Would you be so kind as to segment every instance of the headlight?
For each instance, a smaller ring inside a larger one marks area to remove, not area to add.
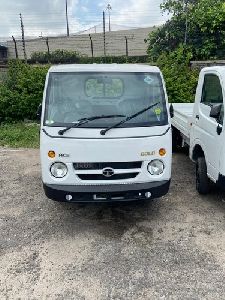
[[[165,168],[164,163],[160,160],[155,160],[151,161],[148,165],[148,170],[151,175],[159,175],[163,173]]]
[[[56,178],[62,178],[66,176],[68,171],[68,170],[67,166],[64,163],[58,162],[56,163],[55,163],[51,166],[50,171],[52,175]]]

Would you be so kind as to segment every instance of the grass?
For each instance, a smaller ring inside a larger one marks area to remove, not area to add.
[[[0,146],[6,147],[17,148],[38,148],[39,146],[39,126],[38,124],[30,123],[16,123],[14,124],[5,124],[0,126]]]

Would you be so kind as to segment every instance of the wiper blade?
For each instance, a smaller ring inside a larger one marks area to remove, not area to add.
[[[79,120],[78,119],[78,123],[74,123],[74,124],[69,126],[64,129],[59,131],[58,134],[60,135],[64,135],[64,133],[73,128],[77,128],[85,124],[86,124],[91,121],[102,119],[107,119],[119,117],[125,117],[125,115],[103,115],[99,116],[95,116],[87,118],[83,118]]]
[[[100,134],[104,136],[106,133],[112,129],[116,128],[125,123],[133,119],[147,111],[151,109],[159,104],[159,102],[156,103],[132,115],[127,117],[123,120],[121,122],[117,123],[116,124],[101,131]]]

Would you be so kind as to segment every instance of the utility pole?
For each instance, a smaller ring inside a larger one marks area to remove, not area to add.
[[[27,62],[27,57],[25,43],[24,30],[24,26],[21,12],[20,14],[21,28],[22,35],[22,39],[23,49],[25,62]]]
[[[128,57],[129,56],[128,49],[128,40],[127,36],[125,36],[126,46],[126,56]]]
[[[17,47],[17,43],[13,35],[12,38],[14,43],[15,49],[16,60],[17,58],[18,60],[18,52]]]
[[[109,32],[111,32],[111,13],[112,7],[109,3],[106,8],[107,11],[108,9],[109,19]]]
[[[93,41],[90,33],[89,36],[91,43],[91,47],[92,61],[94,56],[93,45]]]
[[[48,57],[50,55],[49,42],[49,40],[47,36],[46,38],[46,44],[48,53]]]
[[[185,32],[184,41],[184,45],[188,44],[187,43],[188,33],[188,8],[187,10],[188,6],[187,8],[188,4],[188,0],[186,0],[184,1],[185,7],[185,13],[186,17],[185,24]]]
[[[105,11],[103,11],[103,34],[104,48],[104,55],[106,58],[106,36],[105,21]]]
[[[68,4],[67,0],[66,1],[66,16],[67,30],[67,35],[69,38],[70,34],[69,28],[68,15]]]

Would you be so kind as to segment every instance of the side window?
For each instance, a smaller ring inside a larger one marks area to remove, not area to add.
[[[201,102],[207,105],[224,103],[223,102],[223,97],[222,88],[220,82],[220,80],[218,76],[213,74],[207,74],[209,75],[205,75],[202,93],[202,98]]]

